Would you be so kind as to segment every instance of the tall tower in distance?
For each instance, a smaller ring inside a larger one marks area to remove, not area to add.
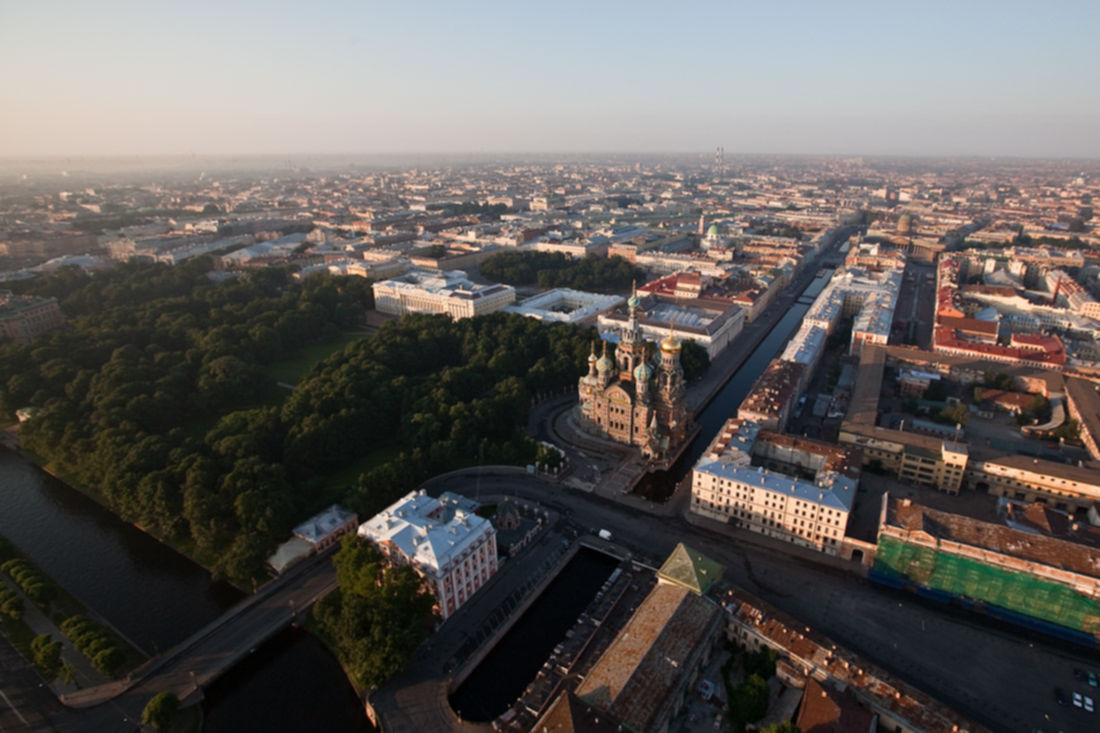
[[[715,173],[717,177],[724,177],[724,147],[718,146],[715,153]]]

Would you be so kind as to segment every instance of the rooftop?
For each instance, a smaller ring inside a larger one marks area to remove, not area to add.
[[[577,695],[587,702],[605,710],[636,730],[652,730],[658,721],[670,694],[674,692],[683,677],[694,674],[689,664],[699,648],[707,644],[720,618],[721,608],[712,601],[679,585],[659,583],[650,593],[577,689]]]
[[[1100,577],[1100,549],[1075,542],[982,521],[933,509],[910,501],[891,497],[888,502],[884,526],[891,526],[907,534],[920,533],[938,541],[948,541],[1092,577]]]

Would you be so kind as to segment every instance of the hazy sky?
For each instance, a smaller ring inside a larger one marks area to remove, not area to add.
[[[0,156],[364,152],[711,151],[719,144],[734,153],[949,154],[1100,157],[1100,1],[808,2],[613,2],[605,0],[532,2],[313,0],[306,1],[0,0]]]

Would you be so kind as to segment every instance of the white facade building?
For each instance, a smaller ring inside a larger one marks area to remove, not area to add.
[[[380,312],[399,316],[415,312],[446,314],[456,320],[491,313],[502,309],[515,301],[516,296],[513,288],[505,284],[481,285],[470,282],[462,270],[442,271],[416,268],[399,277],[375,283],[372,287],[376,309]]]
[[[422,489],[410,493],[360,526],[357,535],[373,543],[393,562],[412,565],[431,587],[441,617],[446,620],[481,587],[498,570],[495,528],[488,520],[475,514],[473,502],[445,491],[438,499],[428,496]]]
[[[742,527],[761,534],[834,555],[840,550],[858,486],[858,462],[844,448],[765,431],[755,422],[730,419],[693,468],[691,511],[701,516]],[[796,467],[815,471],[813,481],[752,464],[754,454],[760,463]]]
[[[575,323],[586,321],[610,310],[623,303],[625,299],[620,296],[591,293],[565,288],[560,288],[544,292],[527,299],[520,303],[505,307],[506,311],[534,318],[541,321]]]

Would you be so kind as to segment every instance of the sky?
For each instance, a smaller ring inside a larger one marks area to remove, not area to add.
[[[698,152],[810,154],[1100,157],[1100,3],[1096,0],[1028,2],[932,1],[619,2],[612,0],[533,2],[317,0],[298,1],[0,0],[0,157],[363,153]]]

